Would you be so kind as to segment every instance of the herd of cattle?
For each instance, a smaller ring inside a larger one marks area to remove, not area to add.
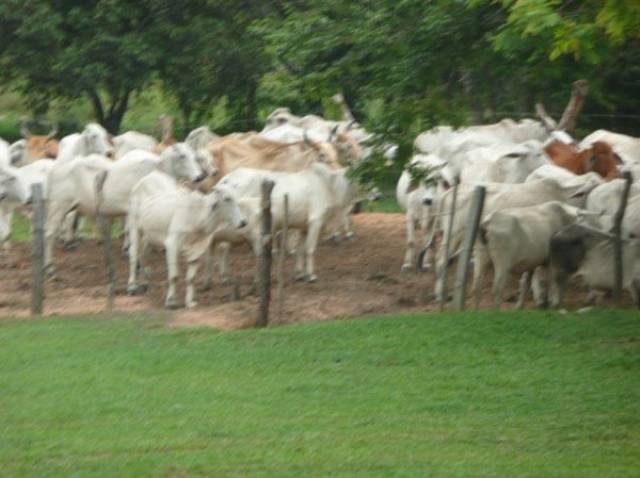
[[[391,162],[398,147],[382,143],[352,120],[330,121],[314,115],[298,117],[281,107],[270,115],[262,132],[236,133],[221,138],[204,126],[193,131],[181,143],[167,137],[160,142],[150,136],[132,131],[112,138],[99,124],[88,124],[83,131],[55,140],[55,131],[40,137],[23,130],[23,139],[12,144],[0,140],[0,240],[4,253],[8,255],[13,211],[21,207],[28,215],[33,183],[43,184],[46,209],[45,238],[45,268],[50,275],[55,271],[54,254],[58,240],[74,241],[79,218],[101,214],[110,218],[124,217],[125,244],[129,257],[128,293],[141,293],[146,287],[145,252],[150,245],[165,247],[168,273],[167,307],[175,308],[179,256],[187,261],[185,306],[196,306],[194,284],[200,263],[205,262],[205,282],[210,285],[215,262],[224,278],[228,277],[228,257],[232,244],[250,242],[257,257],[260,253],[260,191],[263,180],[273,180],[272,207],[274,233],[282,228],[285,220],[284,197],[288,196],[288,226],[295,231],[296,278],[315,282],[314,254],[320,238],[352,234],[350,214],[365,193],[349,178],[348,169],[371,155],[376,147]],[[448,242],[452,251],[459,250],[467,224],[473,189],[481,183],[487,190],[479,237],[474,252],[474,287],[478,301],[485,272],[491,263],[494,270],[493,297],[499,307],[509,275],[522,274],[518,305],[522,305],[531,287],[536,304],[560,305],[568,277],[579,274],[594,292],[613,288],[612,236],[609,231],[625,185],[620,171],[640,169],[640,139],[599,130],[577,143],[563,131],[549,131],[542,123],[527,119],[463,128],[437,127],[417,136],[414,146],[416,152],[397,182],[397,201],[406,211],[407,243],[402,269],[435,268],[437,294],[443,290],[442,273],[449,261],[442,244]],[[624,224],[624,285],[638,302],[640,289],[640,186],[633,185]],[[453,184],[458,183],[455,215],[450,216]],[[424,239],[416,238],[420,229]]]
[[[468,221],[474,187],[481,184],[487,189],[477,243],[474,249],[474,290],[478,304],[487,265],[492,264],[494,271],[492,292],[495,306],[501,306],[506,281],[511,274],[521,274],[518,306],[522,306],[530,288],[537,306],[561,305],[568,278],[579,275],[589,287],[591,299],[596,301],[599,292],[611,290],[615,281],[611,232],[614,216],[620,204],[626,182],[619,177],[625,169],[637,178],[640,171],[640,139],[603,130],[592,133],[578,143],[563,131],[550,131],[541,122],[525,119],[519,122],[504,120],[495,124],[469,127],[456,130],[449,127],[438,127],[419,135],[414,142],[417,153],[400,179],[397,190],[398,201],[407,211],[407,246],[403,269],[411,269],[416,259],[416,234],[418,227],[426,234],[426,252],[421,260],[421,267],[436,267],[436,295],[443,292],[443,270],[448,264],[445,248],[441,246],[433,265],[434,236],[440,232],[454,253],[459,250]],[[640,228],[640,186],[632,184],[623,223],[624,287],[629,290],[636,304],[640,305]],[[450,215],[454,181],[459,183],[455,214]],[[428,172],[413,181],[416,169]]]

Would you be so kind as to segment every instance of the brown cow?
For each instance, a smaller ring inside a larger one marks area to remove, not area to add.
[[[21,129],[21,134],[26,141],[25,162],[30,163],[40,159],[49,158],[53,159],[57,157],[59,148],[59,142],[54,138],[58,131],[55,126],[47,135],[33,135],[24,124]]]
[[[209,145],[207,149],[211,156],[216,174],[214,178],[208,182],[207,187],[211,186],[225,175],[241,167],[287,172],[297,172],[305,169],[315,162],[322,162],[333,168],[339,167],[338,156],[335,148],[329,143],[306,141],[300,141],[286,144],[274,142],[264,138],[257,133],[240,135],[234,134],[227,136],[216,142]]]
[[[546,153],[556,165],[564,168],[576,174],[581,175],[592,171],[597,173],[607,181],[617,178],[620,175],[618,167],[621,163],[620,159],[613,151],[611,147],[608,143],[600,141],[596,141],[588,148],[580,150],[573,144],[567,144],[557,140],[554,140],[544,147]]]

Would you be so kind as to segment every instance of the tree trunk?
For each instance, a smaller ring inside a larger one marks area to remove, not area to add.
[[[127,110],[131,91],[127,90],[120,95],[111,95],[110,107],[106,111],[104,105],[97,91],[93,90],[89,90],[88,94],[94,111],[94,115],[98,123],[105,127],[109,133],[114,134],[118,133],[124,116]]]

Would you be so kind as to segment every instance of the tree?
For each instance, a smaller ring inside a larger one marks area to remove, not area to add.
[[[83,96],[91,103],[96,119],[113,133],[117,132],[128,105],[130,95],[145,86],[152,77],[163,54],[162,44],[153,41],[151,26],[154,18],[147,2],[128,0],[64,0],[23,2],[19,0],[6,0],[0,4],[0,55],[3,80],[12,82],[34,106],[44,107],[52,97],[73,99]]]

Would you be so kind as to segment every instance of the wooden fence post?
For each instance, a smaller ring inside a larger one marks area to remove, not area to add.
[[[284,309],[284,302],[285,260],[287,256],[288,238],[288,214],[289,210],[288,195],[285,194],[283,200],[284,211],[283,226],[281,236],[281,246],[279,251],[277,276],[278,282],[278,288],[277,292],[278,296],[278,302],[277,321],[281,323]]]
[[[33,209],[32,226],[32,287],[31,310],[31,315],[41,315],[43,311],[43,306],[45,294],[44,287],[45,283],[44,278],[45,230],[45,210],[43,194],[43,187],[41,183],[34,183],[31,187]]]
[[[453,224],[455,217],[455,212],[457,204],[457,200],[459,183],[459,178],[455,177],[452,189],[452,196],[451,207],[449,213],[450,220],[447,228],[447,232],[443,246],[444,250],[444,266],[441,272],[439,280],[441,281],[440,295],[439,300],[439,309],[442,313],[447,297],[448,266],[450,255],[450,242]]]
[[[107,171],[102,171],[96,175],[94,184],[96,205],[96,220],[102,237],[105,265],[107,273],[107,312],[112,312],[114,307],[115,297],[115,270],[111,234],[111,226],[110,222],[101,212],[101,208],[103,200],[103,188],[107,175]]]
[[[270,180],[266,179],[262,182],[261,189],[261,214],[262,220],[261,243],[261,249],[259,273],[259,307],[256,327],[264,327],[268,325],[270,295],[271,289],[272,242],[273,244],[272,231],[271,198],[271,193],[274,186],[274,182]]]
[[[475,186],[471,208],[469,216],[467,233],[463,245],[462,254],[458,262],[454,293],[454,303],[458,310],[463,310],[465,306],[466,290],[471,258],[483,209],[486,191],[486,188],[482,186]]]
[[[614,218],[614,223],[612,231],[614,237],[614,282],[613,297],[616,304],[621,305],[622,299],[623,273],[623,251],[622,228],[622,223],[626,209],[633,177],[630,172],[626,170],[623,174],[625,183],[619,206]]]

